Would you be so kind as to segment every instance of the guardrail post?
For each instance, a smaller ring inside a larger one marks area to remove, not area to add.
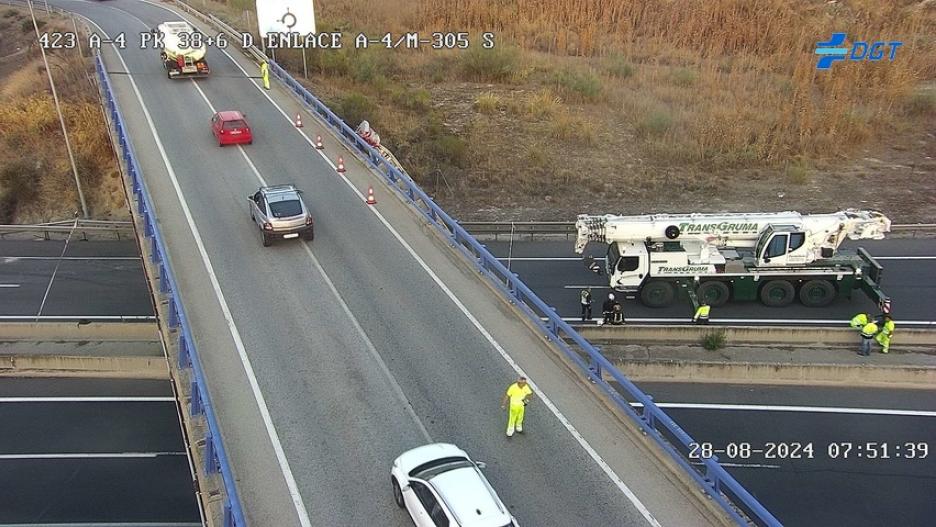
[[[167,270],[164,262],[160,261],[159,264],[159,291],[164,294],[170,291],[168,278],[167,274]]]
[[[191,360],[188,339],[187,339],[184,331],[180,333],[178,342],[179,354],[179,365],[181,369],[186,369],[191,367]]]
[[[147,237],[153,237],[153,228],[151,219],[149,214],[144,214],[144,235]]]
[[[169,300],[169,316],[168,323],[170,328],[173,329],[177,328],[179,324],[178,307],[177,309],[176,299],[175,295],[172,295]]]
[[[204,457],[204,468],[207,474],[214,474],[218,472],[218,463],[216,457],[216,450],[213,439],[213,436],[210,430],[206,432],[205,440],[206,438]]]
[[[550,336],[558,339],[559,332],[558,329],[558,324],[559,316],[556,308],[552,306],[549,306],[553,316],[549,317],[549,327],[551,334]]]
[[[193,416],[202,414],[204,410],[202,398],[201,398],[197,381],[193,380],[191,383],[191,391],[190,412]]]
[[[589,370],[590,372],[589,379],[592,383],[596,383],[597,381],[602,380],[602,371],[600,363],[596,360],[594,355],[591,353],[589,353]],[[601,352],[600,348],[594,347],[595,352],[600,354]]]
[[[223,527],[235,527],[235,523],[233,519],[231,508],[230,498],[226,496],[224,501],[223,514]]]
[[[649,428],[655,429],[655,415],[653,409],[651,405],[644,405],[643,410],[641,413],[642,418]],[[653,396],[648,394],[647,395],[647,398],[652,404],[653,400]]]

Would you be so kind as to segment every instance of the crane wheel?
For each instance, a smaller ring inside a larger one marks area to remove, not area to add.
[[[664,232],[665,236],[669,239],[676,239],[680,235],[680,231],[678,227],[674,225],[671,225],[666,228]]]
[[[640,298],[642,303],[648,307],[657,308],[669,306],[675,298],[675,289],[671,283],[663,281],[651,281],[644,285],[640,292]]]
[[[813,307],[823,307],[828,305],[834,301],[837,295],[835,286],[827,280],[816,279],[807,281],[801,286],[798,294],[800,301],[804,306]]]
[[[785,280],[771,280],[762,287],[760,293],[761,302],[765,305],[771,307],[779,307],[786,306],[793,302],[796,296],[796,292],[793,284]]]
[[[714,307],[718,307],[727,303],[730,297],[730,288],[725,282],[719,281],[709,281],[701,283],[696,292],[698,300]]]

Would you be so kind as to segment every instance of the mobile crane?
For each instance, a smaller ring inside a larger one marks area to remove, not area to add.
[[[860,289],[879,305],[890,305],[880,287],[882,268],[862,247],[854,253],[837,252],[844,239],[882,239],[890,229],[891,221],[878,211],[849,209],[829,214],[802,214],[795,212],[759,213],[620,215],[579,215],[576,222],[577,238],[574,252],[582,255],[589,241],[609,243],[605,267],[613,290],[638,293],[641,302],[650,307],[665,307],[682,294],[694,293],[698,300],[717,307],[731,301],[759,300],[767,306],[786,306],[798,298],[803,305],[814,307],[826,306],[839,297],[850,298],[853,290]],[[586,263],[595,268],[594,259],[586,258]]]
[[[180,21],[172,21],[159,24],[153,33],[162,33],[162,48],[160,52],[161,59],[170,79],[200,76],[207,76],[210,71],[208,64],[205,59],[206,49],[203,38],[189,23]]]

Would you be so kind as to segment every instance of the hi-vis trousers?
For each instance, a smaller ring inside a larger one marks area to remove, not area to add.
[[[507,435],[512,435],[515,430],[522,432],[522,427],[525,411],[525,405],[509,405],[509,412],[507,430]]]

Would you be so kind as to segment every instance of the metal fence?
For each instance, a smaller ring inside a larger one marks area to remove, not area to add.
[[[156,221],[154,203],[147,189],[143,176],[128,135],[126,125],[114,96],[109,78],[99,53],[95,58],[95,66],[108,117],[116,137],[120,154],[125,164],[132,186],[133,197],[143,221],[143,235],[151,242],[151,263],[159,268],[159,292],[167,299],[169,312],[168,326],[175,331],[178,339],[179,365],[181,369],[191,369],[192,380],[190,410],[191,415],[203,415],[207,426],[203,455],[205,472],[210,475],[220,473],[222,479],[224,495],[222,519],[224,527],[246,526],[243,508],[239,498],[230,462],[222,440],[220,425],[213,408],[206,382],[206,377],[197,352],[186,312],[178,295],[179,289],[169,261],[165,242]]]
[[[24,238],[50,240],[65,236],[71,236],[81,240],[100,239],[104,238],[117,240],[126,239],[132,239],[135,235],[132,222],[121,221],[78,220],[76,221],[66,221],[37,224],[0,225],[0,239],[17,238]]]

